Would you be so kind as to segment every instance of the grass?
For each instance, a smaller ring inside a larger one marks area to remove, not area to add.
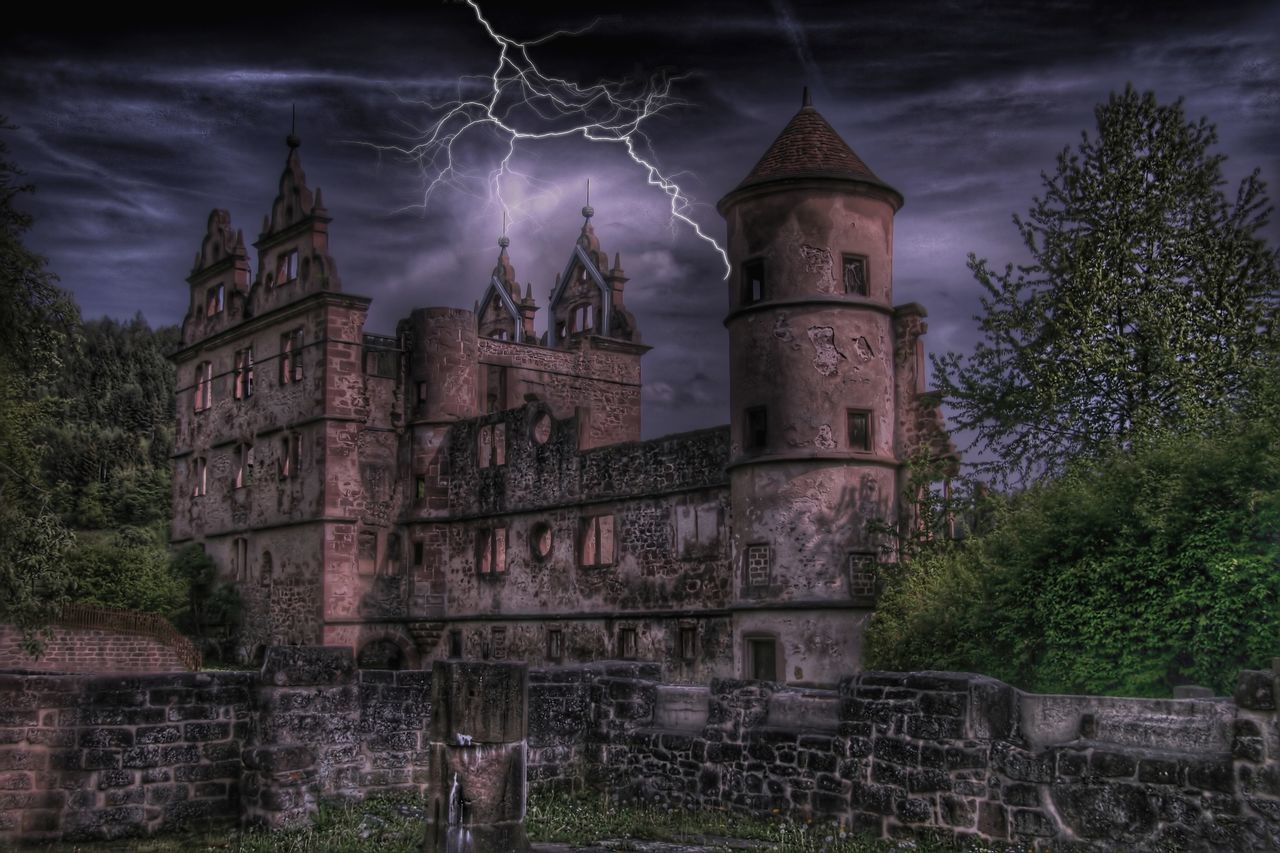
[[[736,839],[760,842],[760,849],[794,853],[879,853],[897,850],[938,853],[960,849],[926,840],[893,842],[850,835],[834,824],[808,824],[780,818],[766,819],[748,817],[721,811],[689,811],[659,806],[616,805],[603,795],[554,795],[530,795],[526,823],[530,841],[584,845],[607,839],[623,839],[699,843],[715,848],[715,840]],[[111,850],[133,853],[332,853],[421,853],[425,830],[423,801],[412,795],[374,796],[358,804],[324,806],[311,826],[287,831],[266,832],[225,829],[114,842],[64,843],[35,848],[50,853],[104,853]]]

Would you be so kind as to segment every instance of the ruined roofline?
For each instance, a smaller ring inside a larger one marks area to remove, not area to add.
[[[328,302],[366,308],[372,303],[373,298],[340,291],[317,291],[294,301],[283,304],[264,313],[248,317],[212,335],[197,340],[167,355],[168,360],[176,363],[182,361],[188,356],[199,351],[220,346],[245,334],[270,325],[295,314],[308,310],[317,303]]]

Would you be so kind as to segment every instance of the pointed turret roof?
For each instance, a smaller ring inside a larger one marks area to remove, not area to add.
[[[888,190],[900,198],[900,194],[876,175],[817,110],[813,107],[806,88],[801,109],[795,114],[747,176],[730,194],[759,185],[783,180],[818,178],[853,180],[878,186]]]

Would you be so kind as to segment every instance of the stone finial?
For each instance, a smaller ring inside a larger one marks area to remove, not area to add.
[[[324,205],[322,195],[322,188],[317,187],[314,198],[314,203],[312,209],[312,213],[324,210]]]

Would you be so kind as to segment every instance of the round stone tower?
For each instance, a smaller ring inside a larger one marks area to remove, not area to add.
[[[892,227],[903,196],[878,178],[810,104],[807,91],[802,106],[746,178],[718,203],[728,229],[730,358],[732,551],[735,562],[735,667],[740,677],[811,683],[829,683],[860,668],[862,636],[874,603],[874,565],[885,542],[877,527],[897,522],[900,458],[897,426],[904,403],[895,376],[895,330],[892,300]]]

